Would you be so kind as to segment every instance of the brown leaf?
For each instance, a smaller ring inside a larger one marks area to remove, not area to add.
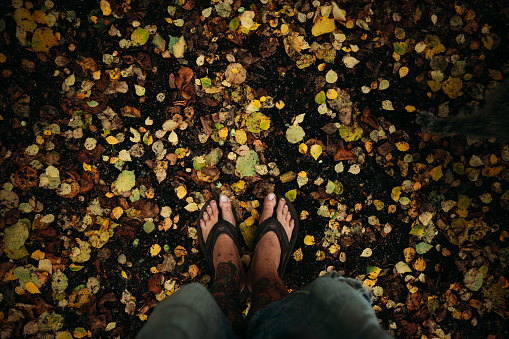
[[[161,286],[161,281],[162,275],[160,274],[155,274],[151,276],[150,276],[148,280],[148,289],[155,294],[156,294],[160,293],[162,289]]]
[[[334,161],[350,160],[354,160],[355,159],[355,155],[350,151],[345,149],[339,149],[335,155],[334,157]]]

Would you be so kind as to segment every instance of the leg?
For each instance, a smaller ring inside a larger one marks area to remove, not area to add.
[[[250,322],[247,334],[248,338],[298,338],[331,338],[335,337],[348,338],[384,338],[392,338],[379,325],[375,314],[371,306],[371,297],[357,280],[340,276],[336,271],[317,279],[305,288],[276,303],[270,305],[256,314]]]
[[[223,314],[209,292],[201,285],[197,283],[192,283],[181,288],[157,305],[147,321],[136,337],[138,339],[148,338],[153,339],[174,338],[176,339],[185,338],[189,339],[194,338],[198,339],[205,338],[234,338],[236,337]]]
[[[256,312],[269,304],[277,301],[289,295],[288,291],[286,287],[279,277],[277,271],[281,255],[281,247],[277,235],[273,232],[269,232],[262,236],[255,249],[249,272],[247,273],[246,282],[252,293],[252,304],[247,319],[250,320]],[[270,193],[264,201],[263,211],[260,217],[260,223],[272,216],[277,204],[276,214],[278,221],[282,224],[290,240],[292,233],[294,226],[294,220],[291,219],[291,215],[284,199],[282,199],[277,203],[274,194]]]
[[[221,234],[216,241],[213,252],[213,262],[215,270],[214,282],[211,288],[211,293],[232,327],[235,333],[240,334],[244,332],[244,321],[242,313],[242,309],[239,299],[239,294],[244,284],[244,273],[237,248],[232,238],[225,234]],[[200,221],[200,224],[205,242],[213,226],[218,222],[220,215],[216,201],[212,201]],[[230,199],[224,195],[220,197],[219,206],[221,209],[223,219],[235,225],[235,219],[232,212]]]

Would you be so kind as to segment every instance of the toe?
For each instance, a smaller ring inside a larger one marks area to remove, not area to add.
[[[222,218],[227,221],[234,225],[236,225],[235,218],[232,211],[231,199],[228,197],[224,195],[222,195],[219,200],[219,207],[221,208],[222,214]]]
[[[278,215],[282,215],[283,210],[286,205],[286,203],[285,199],[281,198],[279,201],[277,208],[277,213]]]
[[[208,212],[204,212],[203,214],[203,218],[202,221],[207,222],[210,220],[210,217]]]

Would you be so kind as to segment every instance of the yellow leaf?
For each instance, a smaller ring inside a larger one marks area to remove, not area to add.
[[[176,188],[176,193],[178,198],[181,199],[187,195],[187,191],[185,187],[181,185]]]
[[[416,253],[415,249],[411,247],[408,247],[404,249],[403,254],[404,252],[405,262],[408,263],[413,260],[416,254]]]
[[[354,25],[355,25],[353,20],[348,20],[345,26],[350,29],[354,27]]]
[[[310,147],[310,153],[312,157],[316,160],[318,159],[318,158],[322,153],[322,147],[320,145],[316,144]]]
[[[247,135],[245,131],[243,130],[237,130],[235,133],[235,139],[240,145],[244,145],[247,141]]]
[[[82,338],[88,335],[88,332],[82,327],[78,327],[74,330],[73,334],[75,338]]]
[[[185,157],[186,153],[186,149],[182,148],[177,148],[175,151],[175,155],[177,155],[177,158],[181,159]]]
[[[246,186],[246,182],[243,180],[239,180],[238,182],[234,183],[231,185],[231,189],[236,193],[239,194],[239,192],[241,192],[245,190]]]
[[[179,245],[174,249],[175,256],[179,257],[187,255],[187,252],[183,246]]]
[[[226,127],[221,128],[218,132],[218,134],[219,138],[224,139],[228,136],[228,128]]]
[[[35,52],[48,52],[51,47],[58,45],[58,42],[51,29],[47,27],[42,27],[37,29],[36,29],[32,38],[32,47]]]
[[[331,88],[332,89],[328,89],[326,95],[328,99],[333,100],[337,98],[338,94],[336,90]]]
[[[189,266],[188,271],[190,275],[191,279],[194,279],[197,275],[199,271],[199,269],[197,265],[195,264]]]
[[[111,80],[114,81],[120,78],[121,72],[120,68],[115,68],[109,71],[109,75]]]
[[[438,181],[442,176],[443,175],[442,170],[442,166],[440,165],[434,168],[430,171],[431,177],[432,177],[434,181]]]
[[[128,279],[127,273],[126,272],[122,270],[121,275],[124,279]]]
[[[316,253],[316,261],[321,261],[325,259],[325,252],[321,250],[318,250]]]
[[[323,71],[325,69],[326,65],[326,63],[322,63],[317,66],[317,67],[319,71]]]
[[[257,109],[261,107],[261,102],[259,100],[255,99],[254,101],[253,99],[251,103],[253,107]]]
[[[109,2],[105,1],[106,0],[101,0],[100,4],[100,8],[102,11],[104,16],[109,16],[111,13],[112,11]]]
[[[37,27],[37,25],[32,16],[28,10],[24,8],[19,8],[15,10],[14,14],[14,18],[16,22],[17,26],[18,26],[25,31],[34,32],[34,31]]]
[[[396,142],[396,144],[395,144],[398,150],[404,152],[408,151],[409,147],[409,144],[406,142]]]
[[[32,281],[26,283],[26,289],[29,293],[34,294],[36,294],[41,293],[38,288]]]
[[[450,77],[442,84],[442,88],[444,92],[444,93],[452,99],[454,99],[460,96],[463,84],[461,79],[452,77]]]
[[[314,236],[308,235],[306,235],[304,239],[304,244],[310,246],[315,244]]]
[[[83,163],[83,169],[86,171],[91,171],[92,168],[91,165],[87,164],[88,163]]]
[[[295,260],[296,261],[301,261],[303,258],[303,253],[301,248],[300,248],[294,252],[293,257]]]
[[[433,80],[428,80],[428,86],[433,90],[431,91],[437,92],[443,86],[440,83]]]
[[[112,218],[117,220],[122,216],[123,212],[123,208],[119,206],[117,206],[112,210],[111,215]]]
[[[306,144],[302,143],[299,146],[299,152],[303,154],[306,154],[308,150],[308,146]]]
[[[46,15],[43,11],[39,10],[36,10],[32,15],[32,17],[37,23],[42,24],[46,24]]]
[[[416,109],[415,107],[411,105],[407,105],[406,107],[405,105],[405,110],[410,113],[415,111]]]
[[[334,19],[330,19],[327,17],[320,17],[315,24],[314,24],[312,28],[312,32],[313,36],[318,36],[323,34],[332,32],[336,28],[335,25]]]
[[[401,78],[405,77],[408,73],[409,72],[409,68],[405,66],[399,69],[399,74],[400,78]]]
[[[287,33],[289,29],[288,25],[284,24],[282,25],[281,26],[281,34],[283,34],[283,35]]]
[[[40,260],[45,258],[45,253],[39,250],[37,250],[32,253],[31,257],[36,260]]]
[[[110,136],[107,137],[106,140],[110,145],[114,145],[119,143],[119,140],[115,137],[110,135]]]
[[[426,267],[426,263],[422,257],[420,257],[414,262],[413,267],[418,271],[424,271]]]
[[[285,103],[281,100],[279,100],[276,104],[276,108],[281,109],[285,106]]]
[[[155,256],[160,253],[161,249],[160,245],[156,244],[155,244],[151,246],[150,251],[151,256]]]
[[[285,197],[291,202],[293,202],[296,198],[297,194],[297,190],[293,189],[295,190],[289,190],[289,191],[285,193]]]
[[[374,280],[376,280],[378,276],[381,271],[382,270],[378,267],[374,266],[370,266],[367,271],[369,279]]]

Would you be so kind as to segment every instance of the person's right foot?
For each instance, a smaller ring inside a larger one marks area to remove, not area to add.
[[[269,231],[262,236],[256,246],[251,263],[251,266],[247,274],[246,281],[248,287],[252,292],[252,287],[259,278],[275,274],[277,277],[277,271],[279,266],[281,255],[281,248],[278,236],[274,231]],[[294,221],[286,204],[286,200],[282,198],[277,202],[276,197],[273,193],[269,193],[265,199],[263,205],[263,210],[259,220],[259,224],[272,216],[277,203],[276,216],[278,220],[285,230],[289,241],[291,238],[294,227]]]

